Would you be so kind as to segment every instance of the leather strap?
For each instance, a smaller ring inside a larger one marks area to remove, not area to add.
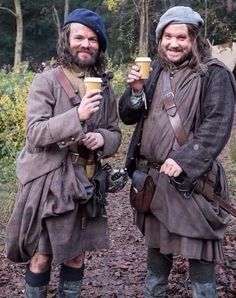
[[[80,99],[78,95],[76,94],[75,90],[69,80],[66,76],[63,71],[60,67],[54,69],[54,74],[56,78],[61,85],[68,96],[73,106],[75,106],[79,104],[80,103]]]
[[[207,181],[202,181],[199,179],[198,178],[197,183],[194,189],[205,197],[206,199],[210,201],[214,201],[218,203],[220,207],[226,211],[233,216],[236,217],[236,210],[233,206],[229,204],[214,192],[214,187]]]
[[[184,129],[181,119],[177,110],[177,107],[174,98],[174,94],[171,89],[169,73],[166,69],[163,72],[163,91],[164,95],[163,100],[164,107],[169,117],[170,122],[174,131],[175,136],[177,141],[180,146],[184,144],[187,139],[187,136]]]

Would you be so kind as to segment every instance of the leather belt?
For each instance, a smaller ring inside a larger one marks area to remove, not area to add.
[[[85,168],[88,178],[92,178],[94,176],[96,169],[96,164],[94,160],[86,159],[84,158],[78,153],[71,152],[71,158],[72,164],[77,164]]]
[[[72,164],[78,164],[84,167],[86,166],[87,162],[87,160],[85,158],[81,157],[79,153],[75,153],[71,152],[71,158]]]
[[[158,170],[159,171],[161,167],[161,164],[156,162],[149,162],[147,163],[148,167],[149,168],[153,168]]]
[[[161,164],[157,162],[152,162],[148,161],[145,157],[141,156],[140,156],[138,160],[137,166],[137,170],[138,169],[146,173],[148,173],[149,169],[152,168],[159,170],[160,170],[161,166]]]

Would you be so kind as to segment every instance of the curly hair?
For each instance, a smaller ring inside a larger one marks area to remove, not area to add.
[[[63,29],[58,39],[57,49],[57,53],[58,57],[56,62],[53,67],[60,65],[66,68],[71,69],[76,62],[73,56],[70,52],[69,35],[70,37],[70,25],[72,24],[67,24]],[[106,66],[107,64],[107,60],[103,52],[99,49],[98,55],[96,59],[95,64],[89,67],[88,71],[93,75],[95,76],[105,71]]]
[[[209,43],[202,37],[198,27],[194,26],[195,25],[186,24],[188,31],[192,44],[192,50],[188,58],[189,60],[189,67],[193,69],[199,70],[203,70],[204,66],[204,63],[211,55]],[[163,65],[168,65],[172,64],[166,58],[160,49],[161,49],[161,40],[160,38],[158,45],[158,52],[157,56],[160,61]]]

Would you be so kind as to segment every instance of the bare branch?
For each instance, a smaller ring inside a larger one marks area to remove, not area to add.
[[[22,56],[23,36],[23,22],[21,6],[21,0],[14,0],[16,15],[16,38],[15,49],[14,66],[14,70],[16,71],[18,66],[21,62]]]
[[[58,12],[56,8],[54,3],[53,2],[52,9],[52,14],[54,22],[57,28],[58,33],[58,37],[60,34],[60,30],[61,32],[60,26],[60,22]]]
[[[5,10],[11,14],[15,17],[16,17],[16,13],[10,9],[5,7],[0,6],[1,11],[2,10]]]
[[[69,0],[65,0],[64,11],[64,22],[66,18],[68,16],[69,10]]]
[[[139,16],[140,19],[140,14],[139,5],[135,2],[137,1],[133,0],[134,5],[137,12]]]

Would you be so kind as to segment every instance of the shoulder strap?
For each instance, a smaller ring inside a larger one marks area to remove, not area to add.
[[[66,76],[63,71],[60,67],[56,68],[55,67],[54,74],[55,76],[58,81],[61,85],[68,96],[70,100],[73,105],[78,105],[80,102],[80,100],[75,91],[75,90],[69,80]]]
[[[166,111],[173,129],[176,139],[180,146],[184,144],[186,142],[187,138],[181,119],[177,110],[177,107],[174,99],[174,95],[172,91],[171,90],[170,80],[168,71],[164,70],[163,73],[163,91],[164,93],[163,102],[165,110]]]
[[[210,201],[214,201],[218,203],[220,207],[226,211],[233,216],[236,217],[236,210],[233,206],[228,203],[222,198],[214,192],[214,186],[208,181],[204,181],[201,179],[197,179],[197,182],[195,187],[194,188],[197,192],[203,195],[206,199]]]

